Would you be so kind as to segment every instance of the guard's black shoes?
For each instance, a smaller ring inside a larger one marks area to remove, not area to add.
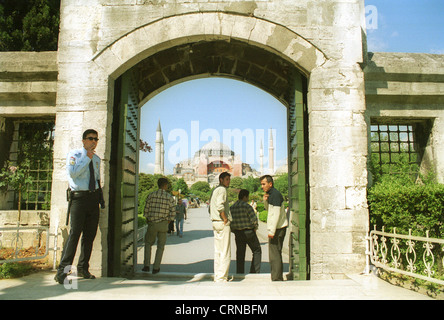
[[[83,277],[85,279],[93,279],[97,278],[88,271],[80,270],[79,271],[78,269],[77,274],[79,277]]]
[[[67,274],[62,272],[57,272],[57,273],[54,278],[55,281],[60,284],[64,284],[64,282],[67,276]]]

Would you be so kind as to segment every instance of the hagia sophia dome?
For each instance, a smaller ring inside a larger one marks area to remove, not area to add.
[[[203,146],[200,150],[196,152],[196,155],[199,156],[202,154],[204,154],[208,156],[234,156],[234,151],[233,151],[225,144],[215,140],[212,140]]]

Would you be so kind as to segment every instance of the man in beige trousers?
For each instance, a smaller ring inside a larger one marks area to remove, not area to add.
[[[227,193],[227,189],[229,186],[231,177],[229,173],[224,172],[219,175],[219,186],[214,189],[210,198],[210,216],[213,224],[214,240],[214,246],[215,250],[214,255],[214,282],[227,282],[230,263],[231,261],[231,233],[230,224],[232,219],[229,208],[229,203]]]

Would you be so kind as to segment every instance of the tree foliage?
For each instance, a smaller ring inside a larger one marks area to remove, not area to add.
[[[189,192],[189,189],[186,183],[183,178],[181,178],[174,182],[172,186],[172,187],[174,191],[180,191],[180,194],[184,196],[188,196]]]
[[[0,0],[0,51],[57,51],[60,16],[60,0]]]

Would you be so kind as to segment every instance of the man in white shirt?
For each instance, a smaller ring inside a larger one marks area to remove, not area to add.
[[[230,183],[231,175],[226,172],[222,172],[219,177],[219,186],[214,189],[210,198],[210,216],[212,221],[214,234],[214,245],[215,249],[214,258],[214,282],[228,282],[228,274],[231,258],[231,236],[230,223],[232,219],[229,208],[229,203],[227,193],[227,189]]]

